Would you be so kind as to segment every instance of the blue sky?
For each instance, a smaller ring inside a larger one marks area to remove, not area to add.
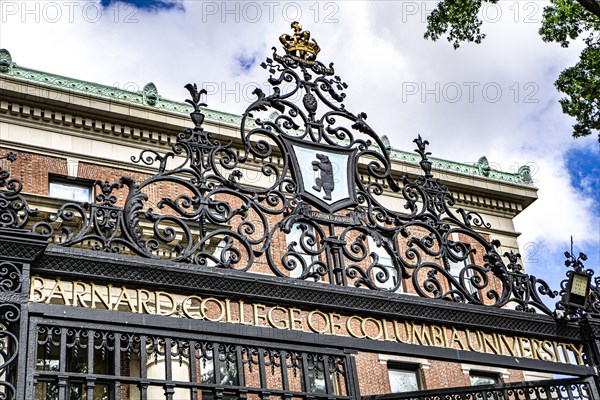
[[[594,211],[596,216],[600,214],[600,151],[598,146],[589,146],[591,147],[569,149],[565,154],[566,164],[574,187],[581,192],[586,194],[595,201]]]
[[[346,107],[353,112],[367,111],[369,124],[381,135],[387,135],[395,148],[413,150],[412,140],[419,133],[431,143],[430,149],[436,157],[474,164],[484,154],[496,169],[515,172],[520,165],[531,165],[540,198],[515,219],[515,227],[521,234],[518,240],[528,271],[543,278],[556,287],[565,274],[563,253],[570,247],[570,235],[574,236],[576,248],[590,256],[585,265],[597,271],[600,261],[600,221],[598,197],[599,158],[597,137],[571,139],[572,119],[562,113],[554,83],[560,71],[577,62],[581,46],[575,42],[568,50],[542,41],[537,32],[545,2],[508,1],[486,6],[483,31],[488,35],[481,45],[465,45],[455,51],[447,41],[432,42],[423,39],[427,14],[432,10],[434,2],[393,1],[297,2],[234,2],[153,0],[83,0],[54,19],[47,4],[59,2],[16,2],[17,7],[31,7],[33,15],[20,8],[4,15],[0,28],[0,47],[10,50],[14,61],[22,66],[138,91],[148,82],[156,83],[160,96],[181,101],[188,95],[182,86],[191,81],[210,89],[207,101],[211,108],[240,114],[254,98],[251,94],[255,86],[265,89],[266,74],[259,64],[272,54],[271,47],[279,44],[279,35],[290,32],[290,23],[297,18],[312,34],[322,49],[318,58],[327,64],[334,61],[336,71],[348,84]],[[58,51],[56,44],[67,47],[76,51]]]
[[[154,12],[167,11],[175,9],[182,11],[185,10],[181,0],[101,0],[101,5],[106,8],[114,6],[118,3],[121,3],[125,5],[130,5],[135,7],[141,10],[153,11]]]

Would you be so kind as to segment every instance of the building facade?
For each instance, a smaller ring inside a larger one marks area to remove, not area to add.
[[[205,108],[203,93],[193,85],[186,86],[191,98],[185,104],[162,99],[153,83],[137,93],[16,66],[7,50],[0,50],[0,151],[5,203],[1,203],[3,278],[3,305],[17,311],[16,319],[3,313],[5,360],[1,387],[7,399],[318,399],[401,398],[398,393],[483,385],[503,385],[516,393],[532,381],[551,379],[554,373],[583,378],[595,376],[588,343],[577,323],[557,322],[543,297],[555,298],[560,294],[521,270],[513,219],[537,198],[527,166],[513,174],[492,170],[484,156],[472,165],[430,158],[426,141],[417,137],[415,153],[394,149],[367,126],[365,113],[352,114],[342,105],[344,84],[331,68],[316,60],[319,48],[297,24],[293,34],[280,37],[286,54],[275,54],[262,66],[269,71],[273,93],[255,92],[257,99],[241,117]],[[593,380],[571,383],[577,398],[592,398]],[[570,385],[553,382],[538,387],[538,396]]]

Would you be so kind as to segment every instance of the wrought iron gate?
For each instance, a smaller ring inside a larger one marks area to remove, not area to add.
[[[570,379],[546,381],[511,383],[506,384],[479,386],[475,386],[447,389],[430,390],[407,393],[401,393],[370,396],[363,396],[361,400],[468,400],[565,400],[592,400],[599,399],[598,391],[592,378],[585,379]]]
[[[351,355],[335,349],[318,349],[313,347],[294,345],[280,345],[252,340],[218,336],[167,332],[163,329],[144,329],[122,326],[32,318],[30,322],[30,342],[31,355],[28,370],[26,399],[53,400],[121,400],[174,400],[296,399],[313,399],[348,400],[357,398],[354,387]]]
[[[361,337],[329,337],[334,344],[312,346],[299,340],[282,339],[282,331],[264,331],[278,340],[257,339],[249,335],[219,335],[218,329],[197,331],[192,327],[173,329],[174,324],[191,324],[188,320],[144,315],[133,316],[50,304],[35,304],[29,301],[30,270],[46,277],[105,282],[134,282],[142,287],[169,287],[178,293],[217,293],[291,306],[318,306],[328,310],[418,321],[438,320],[453,326],[518,332],[526,337],[557,337],[587,347],[582,365],[555,362],[555,371],[597,376],[600,330],[600,279],[590,288],[587,308],[558,303],[562,322],[543,300],[567,293],[567,280],[559,292],[523,270],[515,253],[499,254],[500,244],[480,232],[491,227],[478,213],[457,208],[452,192],[434,176],[426,140],[415,139],[423,174],[415,179],[395,176],[384,143],[366,123],[366,113],[352,114],[343,105],[345,85],[330,67],[314,60],[319,46],[297,48],[297,42],[308,40],[295,23],[293,41],[284,36],[286,55],[275,54],[262,65],[271,73],[272,95],[255,90],[257,99],[243,114],[239,149],[204,130],[201,97],[205,92],[190,84],[193,127],[180,134],[170,152],[143,151],[136,162],[158,166],[158,173],[140,183],[126,176],[114,183],[97,181],[99,191],[93,203],[66,203],[45,221],[38,221],[21,194],[22,183],[0,168],[0,218],[0,375],[0,399],[81,400],[282,399],[358,399],[360,395],[353,356],[345,348],[384,353],[424,356],[509,366],[543,368],[549,360],[533,360],[456,348],[436,348],[424,340],[418,345],[382,340]],[[591,379],[454,389],[366,397],[362,399],[598,399],[597,389]],[[257,189],[243,174],[245,161],[253,159],[268,187]],[[400,193],[406,213],[386,208],[381,201],[385,186]],[[181,187],[174,197],[152,199],[149,193],[159,185]],[[593,270],[585,270],[579,258],[567,253],[569,265],[581,276],[591,278]],[[409,282],[417,295],[431,302],[395,294]],[[458,276],[451,275],[450,263],[464,263]],[[391,265],[383,265],[375,248],[389,255]],[[299,165],[303,159],[309,160],[314,177]],[[303,93],[301,106],[290,102],[296,93]],[[310,333],[312,340],[326,341],[324,334]],[[269,272],[273,277],[250,275],[243,272]],[[292,83],[290,91],[282,91],[280,84]],[[335,162],[342,175],[332,176]],[[49,238],[61,243],[47,247]],[[289,240],[294,230],[299,237]]]

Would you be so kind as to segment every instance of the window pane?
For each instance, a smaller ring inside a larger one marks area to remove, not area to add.
[[[67,372],[87,373],[87,352],[86,348],[80,348],[76,342],[73,347],[67,348],[66,366]]]
[[[419,381],[418,370],[402,369],[388,369],[391,393],[395,393],[415,391],[419,390]]]
[[[309,355],[308,358],[308,377],[309,385],[308,392],[323,394],[327,393],[326,392],[326,384],[324,375],[325,369],[324,361],[320,359],[315,356]]]
[[[41,381],[36,384],[35,391],[35,400],[54,400],[58,399],[58,385],[54,382],[49,382]]]
[[[473,373],[470,375],[471,385],[475,386],[484,385],[491,385],[499,383],[499,380],[497,376],[491,375],[487,375],[481,374]]]
[[[465,267],[471,263],[470,259],[468,258],[465,260],[457,262],[452,261],[448,258],[447,260],[450,267],[450,275],[454,277],[460,283],[460,273]],[[464,282],[465,288],[472,294],[477,294],[477,290],[471,281],[470,278],[474,275],[473,270],[466,270],[464,276]]]
[[[38,343],[37,350],[36,369],[44,371],[59,371],[60,351],[60,331],[58,330],[45,327],[40,327],[38,330]]]
[[[96,384],[94,388],[94,400],[109,400],[110,398],[110,394],[109,385],[105,384]]]
[[[301,276],[304,271],[300,261],[297,257],[301,257],[307,268],[311,266],[312,263],[318,260],[317,256],[307,254],[303,248],[301,242],[311,250],[315,250],[315,246],[311,246],[307,243],[307,239],[306,235],[315,236],[315,232],[310,226],[306,225],[307,230],[304,238],[302,238],[303,229],[300,227],[301,223],[295,223],[292,227],[290,232],[286,237],[286,243],[288,247],[293,244],[293,250],[298,256],[289,256],[287,261],[293,261],[295,264],[295,268],[290,271],[290,277],[297,278]]]
[[[395,269],[393,265],[392,255],[382,246],[378,247],[374,240],[369,236],[368,241],[369,253],[375,253],[378,257],[378,264],[386,268],[388,275],[389,273],[388,279],[384,282],[379,282],[374,276],[374,283],[379,287],[385,289],[389,289],[394,287],[398,282],[398,277]],[[402,285],[395,291],[399,293],[402,292]],[[382,271],[378,270],[375,270],[375,274]]]
[[[54,182],[50,182],[49,187],[49,196],[65,200],[69,200],[81,202],[87,202],[91,201],[91,188],[90,186],[72,183]]]
[[[84,384],[80,382],[71,382],[69,386],[68,399],[71,400],[87,400],[87,394],[84,388]]]

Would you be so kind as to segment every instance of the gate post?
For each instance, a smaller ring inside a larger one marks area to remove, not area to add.
[[[595,386],[596,393],[600,392],[600,320],[587,315],[585,315],[580,322],[582,336],[585,340],[586,352],[590,366],[594,368],[595,373],[593,379]]]
[[[351,398],[357,400],[361,399],[360,391],[360,387],[358,377],[358,371],[355,356],[359,352],[354,349],[344,349],[344,353],[348,354],[349,357],[347,359],[348,361],[346,378],[348,381],[347,385]]]
[[[44,250],[48,243],[47,235],[34,233],[20,229],[0,228],[0,341],[4,342],[5,347],[0,357],[0,397],[9,400],[25,400],[25,395],[27,358],[29,354],[26,347],[28,331],[28,301],[30,285],[30,265]]]
[[[52,226],[45,222],[33,222],[31,217],[38,217],[38,211],[30,209],[27,201],[21,192],[23,184],[18,178],[10,178],[10,172],[4,166],[0,166],[0,398],[4,400],[25,400],[26,368],[28,353],[26,345],[28,332],[28,301],[30,285],[30,268],[35,259],[44,251],[53,232]],[[0,160],[14,161],[18,158],[15,153],[0,155]]]

